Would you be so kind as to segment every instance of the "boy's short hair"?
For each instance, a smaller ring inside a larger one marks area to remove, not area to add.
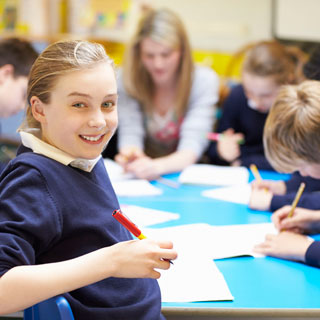
[[[281,172],[291,172],[296,171],[302,162],[315,163],[320,163],[320,82],[308,80],[298,85],[288,85],[281,88],[275,101],[268,115],[264,129],[264,145],[266,157],[274,168]]]
[[[14,69],[14,77],[23,76],[28,76],[31,68],[38,55],[38,54],[29,41],[17,38],[7,38],[0,40],[0,67],[8,64],[13,65]]]

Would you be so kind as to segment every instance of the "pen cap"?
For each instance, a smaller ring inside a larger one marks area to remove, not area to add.
[[[114,210],[112,214],[115,219],[121,224],[129,231],[135,236],[138,237],[141,235],[141,232],[139,228],[128,218],[122,213],[120,209],[116,210]]]

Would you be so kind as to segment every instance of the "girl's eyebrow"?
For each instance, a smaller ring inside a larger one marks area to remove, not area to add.
[[[79,96],[88,97],[92,97],[88,94],[77,92],[72,92],[67,95],[69,96]]]
[[[72,92],[67,95],[69,96],[80,96],[88,98],[92,98],[90,94],[83,93],[77,92]],[[107,97],[109,98],[110,97],[117,97],[118,95],[117,93],[111,93],[113,94],[108,94],[104,97],[108,98]]]

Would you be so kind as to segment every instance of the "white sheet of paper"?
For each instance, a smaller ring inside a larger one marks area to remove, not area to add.
[[[108,173],[109,177],[114,189],[117,196],[122,196],[126,197],[135,196],[148,196],[159,195],[163,193],[161,189],[154,186],[147,180],[143,179],[134,179],[134,176],[131,174],[125,173],[120,165],[114,161],[110,159],[104,159],[104,163]]]
[[[262,255],[254,252],[253,247],[257,244],[264,242],[265,238],[267,234],[277,234],[278,232],[272,223],[262,223],[260,224],[230,225],[228,226],[219,226],[215,227],[215,236],[216,240],[219,245],[215,247],[212,251],[213,255],[213,259],[227,258],[245,255],[250,255],[256,257],[261,257]]]
[[[129,180],[117,181],[113,182],[111,181],[116,194],[119,196],[150,196],[159,195],[163,193],[161,189],[154,186],[147,180],[139,179],[131,179]]]
[[[206,255],[191,253],[186,254],[180,252],[177,260],[174,260],[174,265],[171,265],[169,270],[161,270],[161,278],[158,280],[161,291],[163,302],[181,302],[204,301],[214,301],[233,300],[233,297],[223,276],[214,262]]]
[[[161,270],[161,278],[158,280],[162,295],[162,301],[167,302],[215,301],[233,300],[233,297],[223,276],[216,266],[211,257],[211,253],[205,248],[199,247],[206,237],[206,235],[212,233],[212,227],[207,224],[192,224],[181,226],[157,229],[145,228],[144,233],[148,238],[157,239],[169,239],[173,241],[175,250],[178,252],[178,259],[174,261],[174,265],[170,266],[170,270]],[[192,237],[200,234],[204,237],[196,240]]]
[[[152,209],[133,205],[128,205],[120,204],[122,212],[132,220],[137,226],[142,227],[146,227],[152,225],[169,221],[179,219],[180,215],[176,213]]]
[[[206,185],[225,186],[244,184],[248,183],[249,176],[249,172],[247,168],[243,167],[232,167],[220,166],[204,164],[193,164],[182,171],[179,177],[179,182],[182,183],[187,184]]]
[[[112,182],[119,181],[121,181],[131,179],[133,178],[133,175],[128,173],[125,173],[123,169],[119,164],[112,160],[107,158],[105,159],[104,160],[104,164],[107,170],[109,177]]]
[[[174,265],[171,265],[169,270],[161,270],[161,278],[158,280],[162,295],[162,301],[167,302],[215,301],[233,300],[233,297],[223,276],[215,264],[211,257],[211,253],[205,248],[200,247],[201,243],[205,242],[209,234],[212,234],[213,227],[208,224],[201,223],[159,229],[145,228],[144,233],[148,238],[157,239],[169,239],[173,242],[175,250],[178,252],[178,259],[174,261]],[[203,235],[199,239],[193,237]]]
[[[157,229],[145,228],[144,233],[148,237],[156,239],[164,239],[172,241],[177,252],[182,252],[187,251],[196,253],[200,248],[208,255],[210,259],[218,259],[227,258],[245,255],[249,255],[257,257],[262,255],[253,252],[253,248],[255,245],[264,241],[266,234],[276,234],[277,231],[272,223],[262,223],[260,224],[247,224],[239,225],[217,226],[212,226],[208,224],[197,224],[183,225],[174,227]]]
[[[249,203],[251,192],[251,185],[249,184],[244,184],[242,185],[234,186],[218,188],[203,191],[201,195],[207,197],[211,198],[235,203],[248,205]]]

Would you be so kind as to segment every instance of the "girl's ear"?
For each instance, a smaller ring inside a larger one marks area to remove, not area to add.
[[[44,106],[43,102],[37,97],[36,96],[32,96],[30,100],[30,102],[32,110],[33,117],[42,124],[46,122],[46,120]]]
[[[14,74],[14,66],[10,64],[6,64],[0,67],[0,84],[3,84],[9,77],[13,78]]]

